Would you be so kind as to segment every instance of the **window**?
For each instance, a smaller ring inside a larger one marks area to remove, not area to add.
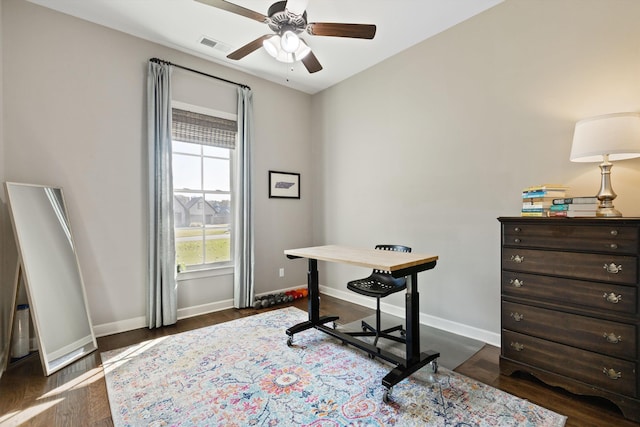
[[[181,271],[228,265],[232,263],[231,239],[232,235],[232,201],[231,162],[236,136],[237,122],[233,120],[174,107],[172,117],[173,175],[174,198],[173,203],[177,265]]]

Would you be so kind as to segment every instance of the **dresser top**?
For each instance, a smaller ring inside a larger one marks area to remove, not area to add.
[[[619,217],[615,218],[595,217],[586,217],[572,218],[562,217],[558,218],[554,217],[518,217],[499,217],[498,219],[501,223],[512,222],[523,222],[560,225],[609,225],[613,224],[622,225],[640,225],[640,218],[636,217]]]

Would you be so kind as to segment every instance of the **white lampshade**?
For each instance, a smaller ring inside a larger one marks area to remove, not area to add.
[[[263,40],[263,46],[269,55],[275,58],[277,57],[279,51],[280,37],[276,35],[273,36],[267,39]]]
[[[281,48],[281,36],[275,35],[263,41],[263,46],[270,56],[281,62],[290,63],[302,60],[307,55],[312,51],[302,39],[298,38],[299,43],[297,49],[293,52],[288,52]]]
[[[282,35],[280,41],[281,46],[284,51],[288,53],[294,53],[299,48],[300,44],[300,38],[292,31],[285,31]]]
[[[300,44],[297,50],[294,55],[295,55],[296,62],[301,60],[305,57],[311,52],[311,48],[303,41],[305,40],[300,39]]]
[[[601,162],[604,155],[608,155],[609,160],[614,161],[640,157],[640,113],[615,113],[583,119],[576,123],[570,157],[572,162]]]

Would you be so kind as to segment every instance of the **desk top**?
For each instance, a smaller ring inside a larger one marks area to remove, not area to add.
[[[369,249],[355,248],[336,245],[320,246],[285,250],[284,253],[289,256],[312,259],[323,261],[338,262],[357,266],[366,267],[388,271],[393,271],[400,270],[429,263],[437,260],[439,256],[404,252]]]

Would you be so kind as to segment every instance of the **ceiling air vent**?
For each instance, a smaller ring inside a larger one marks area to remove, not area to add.
[[[220,51],[224,53],[228,53],[231,50],[229,45],[227,45],[224,43],[207,36],[203,36],[200,40],[201,44],[206,46]]]

